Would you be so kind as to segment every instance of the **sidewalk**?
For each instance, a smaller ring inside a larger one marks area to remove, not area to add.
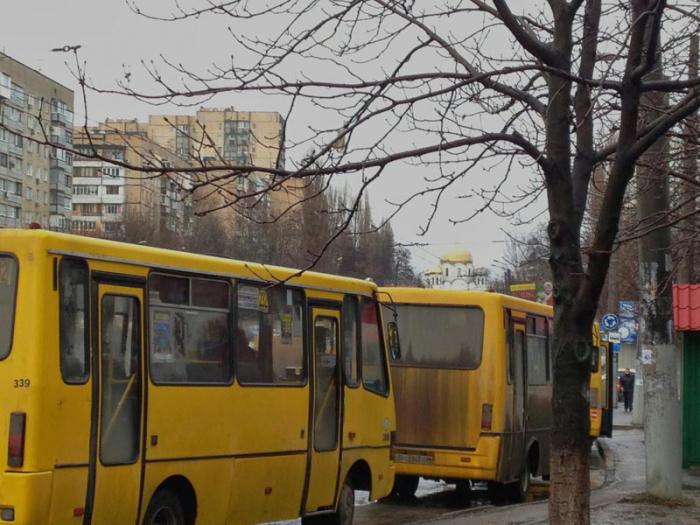
[[[596,525],[615,525],[631,522],[637,525],[696,525],[700,523],[700,477],[684,473],[684,496],[691,505],[687,506],[670,507],[652,504],[640,498],[645,486],[645,474],[643,432],[639,429],[631,426],[631,417],[628,425],[623,418],[620,427],[613,434],[613,439],[601,438],[600,443],[607,456],[606,460],[607,482],[605,486],[591,492],[591,524]],[[462,525],[466,523],[473,525],[531,525],[547,523],[547,502],[535,502],[499,508],[488,507],[455,513],[429,522],[442,525]]]

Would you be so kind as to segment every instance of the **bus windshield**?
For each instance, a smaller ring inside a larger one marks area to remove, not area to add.
[[[6,358],[9,354],[11,347],[12,339],[17,279],[17,262],[12,257],[4,255],[0,255],[0,359]]]
[[[440,306],[397,305],[399,336],[403,357],[394,364],[422,367],[469,369],[477,368],[481,361],[484,320],[484,312],[479,308],[472,307]]]

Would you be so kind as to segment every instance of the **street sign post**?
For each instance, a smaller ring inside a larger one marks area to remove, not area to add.
[[[619,324],[619,320],[618,316],[614,314],[609,313],[602,316],[602,324],[604,329],[608,331],[613,330],[617,328]]]

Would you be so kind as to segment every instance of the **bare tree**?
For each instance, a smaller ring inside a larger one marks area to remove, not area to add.
[[[421,189],[395,200],[395,213],[418,199],[431,199],[423,230],[427,232],[444,198],[452,192],[483,199],[477,207],[469,204],[454,222],[463,222],[486,210],[516,214],[546,197],[547,227],[555,301],[554,354],[554,427],[552,432],[550,522],[554,524],[589,524],[588,399],[590,332],[616,240],[626,191],[640,157],[659,137],[679,132],[682,122],[700,106],[697,80],[680,80],[691,31],[695,31],[698,9],[695,3],[661,0],[554,0],[519,3],[502,0],[401,0],[195,0],[174,2],[170,13],[145,12],[134,2],[133,11],[148,18],[175,22],[225,19],[235,60],[198,69],[171,58],[143,63],[156,88],[139,92],[127,78],[112,90],[91,84],[75,49],[75,73],[83,89],[131,96],[147,102],[192,104],[225,93],[257,92],[289,97],[283,133],[288,158],[305,158],[292,167],[233,165],[222,158],[193,159],[193,191],[212,186],[227,195],[226,206],[246,206],[264,194],[312,177],[352,175],[358,179],[358,193],[349,205],[350,212],[318,250],[316,261],[347,228],[368,186],[399,164],[405,178],[422,168]],[[640,119],[645,92],[665,92],[669,109],[651,121]],[[607,176],[598,210],[587,210],[589,185],[595,168],[606,164]],[[290,123],[304,121],[314,112],[323,114],[322,124],[292,133]],[[663,54],[668,79],[647,79],[658,54]],[[258,174],[266,183],[241,192],[235,182]],[[458,189],[484,172],[487,178],[478,192]],[[582,246],[582,225],[588,212],[590,244]],[[154,162],[139,168],[156,175],[166,169]],[[509,184],[517,184],[517,191],[506,191]],[[201,144],[209,139],[203,129]]]

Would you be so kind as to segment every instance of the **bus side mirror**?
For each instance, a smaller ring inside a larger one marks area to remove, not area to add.
[[[591,357],[591,373],[597,373],[599,368],[600,356],[600,349],[596,346],[592,346]]]
[[[387,328],[389,348],[392,360],[396,360],[401,359],[401,351],[398,330],[396,322],[392,322],[387,323]]]

